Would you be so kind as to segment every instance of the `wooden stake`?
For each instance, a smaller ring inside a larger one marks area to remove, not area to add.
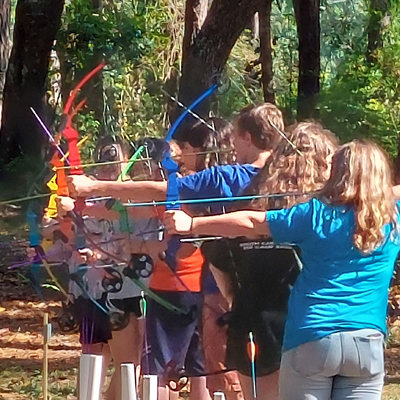
[[[48,345],[50,340],[51,334],[51,324],[49,324],[48,313],[45,313],[43,319],[43,363],[42,378],[42,382],[43,400],[47,400],[48,396]]]

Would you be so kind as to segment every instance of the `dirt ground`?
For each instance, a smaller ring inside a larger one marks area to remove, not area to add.
[[[49,350],[49,393],[52,400],[64,399],[71,400],[75,399],[76,380],[78,371],[79,357],[81,353],[78,334],[65,334],[60,331],[56,322],[56,318],[61,306],[61,302],[57,300],[58,294],[51,289],[46,289],[46,298],[55,298],[50,301],[40,301],[32,287],[23,276],[22,270],[9,271],[7,262],[0,269],[0,399],[8,400],[37,399],[41,397],[41,382],[43,333],[43,315],[47,312],[53,327],[53,334],[50,341]],[[391,328],[390,342],[391,348],[386,351],[386,359],[387,383],[383,400],[400,400],[400,346],[397,340],[400,335],[400,322],[395,322]]]

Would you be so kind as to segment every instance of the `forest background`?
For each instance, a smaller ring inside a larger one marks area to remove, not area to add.
[[[2,122],[0,134],[0,179],[1,199],[25,196],[45,162],[49,141],[32,114],[30,107],[34,108],[54,134],[58,130],[63,107],[71,90],[84,75],[103,60],[108,62],[103,72],[86,87],[82,96],[87,97],[87,106],[75,119],[79,131],[91,138],[82,149],[84,159],[90,159],[97,137],[104,135],[118,135],[133,140],[146,136],[163,136],[170,123],[183,111],[169,96],[177,97],[186,107],[217,79],[223,82],[224,93],[203,103],[197,111],[201,116],[215,115],[231,119],[233,114],[248,104],[273,100],[284,112],[287,123],[308,118],[318,119],[344,141],[358,137],[369,137],[381,143],[396,160],[399,138],[400,84],[400,22],[398,18],[400,5],[395,0],[213,0],[65,0],[1,0],[0,5],[0,92],[2,96]],[[396,170],[400,172],[400,163],[396,162]]]

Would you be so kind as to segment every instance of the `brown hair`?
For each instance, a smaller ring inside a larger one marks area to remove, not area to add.
[[[213,166],[231,164],[235,163],[235,154],[233,140],[233,125],[221,118],[213,117],[206,120],[206,124],[200,121],[193,126],[189,131],[188,129],[180,139],[184,142],[188,142],[192,147],[200,149],[200,153],[197,157],[196,164],[196,171],[200,171],[209,168]]]
[[[387,155],[382,148],[373,142],[362,140],[355,140],[342,146],[335,154],[332,160],[331,176],[320,194],[322,200],[334,205],[348,205],[354,209],[356,229],[353,235],[355,245],[362,253],[369,253],[381,245],[386,238],[383,227],[388,224],[392,224],[392,233],[398,230],[398,209],[392,189],[393,182],[392,171]]]
[[[238,132],[241,135],[247,132],[251,135],[253,144],[258,148],[262,150],[271,150],[275,148],[281,137],[277,129],[283,132],[284,126],[283,117],[281,111],[273,104],[269,103],[265,103],[257,106],[249,106],[241,110],[238,115],[235,122]]]
[[[287,135],[287,140],[283,139],[277,146],[265,165],[252,184],[250,189],[253,194],[281,194],[293,192],[302,193],[314,192],[321,189],[329,177],[330,167],[329,159],[334,153],[338,144],[337,138],[330,131],[325,129],[318,123],[311,121],[300,123],[289,128]],[[265,210],[291,207],[296,203],[308,200],[309,195],[297,196],[292,196],[255,199],[252,204],[254,208]]]

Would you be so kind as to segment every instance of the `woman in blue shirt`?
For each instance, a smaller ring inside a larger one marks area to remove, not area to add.
[[[377,400],[381,398],[384,374],[384,362],[383,345],[386,328],[385,320],[389,285],[399,248],[398,237],[398,206],[391,188],[392,182],[391,170],[386,156],[382,149],[374,143],[362,141],[354,141],[341,147],[333,157],[331,175],[327,183],[315,198],[287,209],[266,212],[254,211],[243,211],[217,216],[192,218],[181,212],[166,212],[165,221],[170,233],[189,234],[207,234],[237,236],[271,235],[275,243],[288,243],[297,245],[301,249],[303,269],[292,290],[285,330],[281,367],[280,390],[283,400],[299,400],[358,399]]]

